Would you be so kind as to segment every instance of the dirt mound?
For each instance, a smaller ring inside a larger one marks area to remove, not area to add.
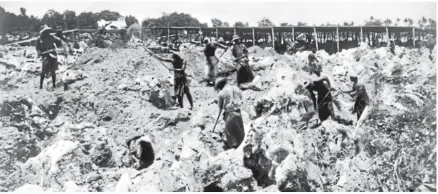
[[[300,52],[293,55],[277,55],[272,50],[249,47],[250,63],[260,83],[260,90],[243,90],[242,116],[245,126],[245,139],[238,149],[227,150],[223,149],[224,123],[221,118],[214,132],[213,128],[217,114],[217,91],[193,81],[189,84],[194,100],[194,110],[173,108],[173,73],[166,69],[172,64],[159,62],[141,47],[130,45],[114,49],[89,48],[71,64],[60,69],[59,84],[68,83],[68,91],[61,88],[38,90],[38,70],[30,70],[21,64],[24,59],[7,54],[7,58],[0,59],[2,89],[8,92],[0,100],[2,121],[1,150],[3,180],[0,185],[6,191],[37,189],[47,191],[195,191],[432,191],[436,190],[436,146],[436,119],[433,113],[436,108],[436,67],[428,49],[409,49],[397,47],[395,56],[385,48],[373,49],[363,46],[329,55],[324,50],[315,53],[322,66],[323,74],[329,77],[334,90],[335,111],[339,118],[356,123],[356,115],[351,114],[354,98],[339,91],[351,90],[352,84],[348,78],[348,73],[355,72],[367,89],[371,102],[367,119],[358,126],[328,120],[313,128],[304,127],[301,117],[314,109],[312,103],[302,83],[312,78],[308,73],[308,52]],[[194,80],[202,80],[205,61],[201,47],[186,46],[182,51],[189,64],[187,74]],[[227,51],[220,59],[219,70],[222,76],[235,80],[235,71],[231,61],[231,52]],[[223,52],[218,48],[219,57]],[[418,178],[411,180],[412,174]],[[165,58],[171,55],[161,54]]]

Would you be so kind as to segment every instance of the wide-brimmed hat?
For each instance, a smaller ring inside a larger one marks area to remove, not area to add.
[[[41,34],[46,31],[49,30],[53,29],[49,27],[50,26],[44,25],[42,30],[40,31],[40,35]]]
[[[211,42],[210,39],[211,38],[205,37],[203,42],[206,43],[210,43]]]
[[[215,90],[218,90],[218,86],[222,84],[225,85],[227,83],[228,79],[226,78],[221,78],[217,80],[216,81],[214,87]]]
[[[241,38],[237,35],[233,35],[232,41],[240,39]]]

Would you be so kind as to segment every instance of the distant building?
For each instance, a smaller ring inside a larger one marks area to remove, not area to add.
[[[98,25],[98,28],[104,28],[104,26],[106,30],[117,29],[126,29],[127,27],[126,21],[122,18],[116,21],[107,21],[102,19],[99,21],[97,21]]]

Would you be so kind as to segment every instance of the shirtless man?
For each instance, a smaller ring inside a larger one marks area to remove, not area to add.
[[[351,91],[343,91],[344,93],[348,93],[351,95],[356,95],[355,103],[353,109],[352,114],[357,113],[357,120],[359,120],[365,108],[365,107],[369,105],[369,98],[364,85],[360,83],[358,83],[358,79],[357,75],[353,75],[355,74],[351,75],[350,74],[350,79],[353,83],[353,86]]]
[[[174,91],[176,98],[177,96],[178,102],[180,107],[183,108],[183,98],[184,94],[186,94],[188,99],[191,106],[190,110],[193,110],[193,101],[192,96],[190,92],[186,74],[185,75],[185,70],[187,66],[187,61],[186,63],[176,51],[172,55],[172,59],[165,59],[158,56],[156,56],[158,59],[163,61],[172,63],[173,67],[174,75]]]
[[[332,119],[332,120],[336,120],[335,113],[334,115],[333,101],[331,93],[330,94],[331,87],[329,79],[325,76],[324,76],[314,80],[313,80],[309,82],[304,82],[304,86],[309,92],[314,105],[314,109],[318,111],[320,121],[322,122],[327,119],[330,115]],[[314,92],[315,91],[316,91],[318,96],[316,100],[316,98]],[[327,85],[323,82],[326,81]]]

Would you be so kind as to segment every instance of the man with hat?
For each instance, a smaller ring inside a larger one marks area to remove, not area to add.
[[[219,61],[219,60],[215,55],[215,54],[217,47],[224,49],[224,54],[227,50],[229,48],[225,46],[216,42],[211,42],[209,38],[207,36],[204,40],[204,44],[206,44],[204,50],[204,52],[207,62],[205,66],[205,78],[207,82],[207,86],[214,86],[215,80],[216,82],[217,67],[216,67]]]
[[[57,37],[50,34],[51,28],[46,25],[44,25],[42,30],[40,32],[40,37],[37,38],[36,44],[36,48],[38,55],[39,58],[41,55],[43,60],[42,65],[42,71],[40,75],[40,89],[42,89],[44,78],[49,72],[51,73],[53,85],[53,88],[55,88],[56,78],[56,71],[58,67],[57,53],[56,48],[62,46],[62,40]]]
[[[327,119],[331,116],[332,120],[336,120],[335,113],[334,115],[333,101],[332,96],[330,91],[331,87],[329,79],[325,76],[318,78],[314,80],[304,82],[303,86],[309,91],[312,100],[314,105],[314,109],[318,111],[320,121],[322,122]],[[314,93],[314,92],[315,90],[317,93],[317,100]]]
[[[224,111],[223,116],[225,123],[226,147],[229,149],[233,148],[235,149],[239,147],[243,140],[245,135],[244,127],[240,109],[242,104],[242,97],[241,90],[237,87],[233,85],[227,85],[227,78],[222,78],[217,80],[214,87],[216,91],[219,91],[219,98],[218,102],[219,108],[219,112],[218,119],[222,111]]]
[[[176,98],[177,96],[178,102],[180,107],[183,108],[183,98],[184,94],[187,94],[187,97],[191,106],[190,110],[193,110],[193,101],[192,96],[190,92],[186,74],[185,71],[187,64],[182,58],[180,52],[178,52],[170,51],[174,54],[172,54],[172,59],[165,59],[158,56],[156,56],[158,59],[163,61],[172,63],[173,67],[173,69],[169,69],[174,71],[174,91]]]
[[[351,95],[356,95],[355,103],[353,109],[352,114],[357,113],[357,120],[359,120],[365,108],[365,107],[369,105],[369,98],[364,85],[358,82],[358,77],[356,74],[352,73],[351,75],[350,73],[350,79],[353,83],[353,86],[351,91],[343,91],[344,93],[348,93]]]
[[[250,82],[254,79],[254,75],[249,65],[248,52],[247,48],[244,44],[240,42],[240,37],[237,35],[233,35],[233,39],[232,40],[233,44],[232,49],[232,53],[235,58],[234,62],[237,66],[238,64],[237,73],[237,83],[240,88],[241,83],[246,83]]]

